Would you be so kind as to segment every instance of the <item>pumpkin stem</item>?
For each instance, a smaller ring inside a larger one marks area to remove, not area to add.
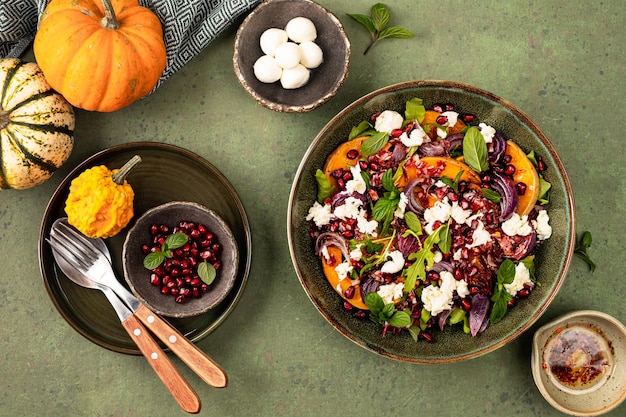
[[[1,107],[0,109],[0,130],[3,129],[9,125],[10,121],[9,113],[3,109]]]
[[[100,24],[103,28],[112,29],[119,29],[119,23],[116,17],[115,12],[110,0],[102,0],[103,7],[105,12],[105,17],[101,18]]]
[[[126,177],[131,170],[138,164],[142,161],[141,157],[139,155],[135,155],[114,174],[112,176],[113,181],[118,185],[122,185],[124,182]]]

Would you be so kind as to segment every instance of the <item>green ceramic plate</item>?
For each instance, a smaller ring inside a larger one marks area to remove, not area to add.
[[[52,224],[57,218],[65,216],[64,207],[71,181],[87,168],[98,165],[105,165],[111,168],[119,168],[135,154],[140,155],[143,162],[134,168],[127,178],[135,191],[135,220],[148,209],[172,201],[193,201],[201,204],[217,213],[230,228],[236,240],[240,255],[237,277],[233,288],[226,298],[215,308],[192,318],[168,319],[177,329],[195,343],[212,332],[226,319],[241,297],[248,279],[251,256],[251,233],[245,210],[236,192],[225,176],[206,160],[183,148],[161,143],[139,142],[116,146],[97,153],[76,167],[61,183],[49,201],[41,224],[39,240],[39,260],[41,273],[46,290],[58,311],[73,328],[92,342],[114,351],[130,354],[141,354],[121,325],[113,309],[101,292],[80,287],[69,280],[57,267],[50,249],[44,238],[48,236]],[[121,256],[123,243],[126,233],[126,229],[115,237],[105,240],[112,254],[114,266],[119,280],[125,285]],[[175,177],[169,174],[176,172]]]
[[[575,242],[575,218],[572,189],[562,163],[550,141],[528,117],[510,103],[490,93],[469,85],[445,81],[415,81],[389,86],[373,92],[359,99],[334,117],[318,134],[303,157],[292,186],[288,210],[288,239],[292,261],[302,286],[312,302],[326,320],[342,334],[359,345],[374,352],[397,360],[421,363],[438,363],[465,360],[493,351],[518,337],[540,317],[555,297],[566,275],[571,259]],[[534,150],[543,157],[548,167],[546,172],[552,184],[551,202],[549,208],[553,236],[539,249],[536,260],[536,272],[542,285],[534,290],[531,297],[517,304],[501,321],[473,339],[458,329],[451,329],[435,334],[436,343],[414,342],[406,331],[398,336],[381,337],[381,327],[367,320],[357,320],[343,309],[342,300],[326,281],[308,233],[309,226],[305,219],[309,208],[316,199],[317,187],[315,171],[323,166],[326,158],[338,145],[346,140],[352,127],[369,118],[372,113],[389,109],[404,113],[405,102],[415,97],[422,98],[427,109],[436,103],[452,103],[458,112],[475,114],[479,120],[492,126],[527,150]]]

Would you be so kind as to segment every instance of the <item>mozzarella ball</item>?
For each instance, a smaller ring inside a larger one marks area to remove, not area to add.
[[[265,55],[258,58],[253,67],[254,73],[258,80],[264,83],[274,83],[280,79],[283,71],[281,67],[277,64],[274,58],[268,55]]]
[[[280,80],[282,87],[286,89],[296,89],[306,84],[309,80],[310,72],[307,68],[300,64],[299,64],[292,68],[283,70]]]
[[[304,42],[299,45],[301,55],[300,62],[305,67],[310,69],[317,68],[323,61],[323,53],[320,47],[314,42],[310,41],[311,42]]]
[[[286,31],[281,29],[274,28],[270,28],[263,32],[260,38],[260,46],[263,52],[267,55],[274,56],[276,48],[282,44],[288,41],[288,36]]]
[[[311,41],[315,40],[317,36],[316,28],[314,24],[310,19],[303,17],[297,17],[290,20],[285,27],[285,30],[289,38],[293,41],[299,43]]]
[[[296,43],[292,42],[286,42],[277,47],[274,56],[277,63],[284,69],[289,69],[294,67],[299,64],[301,56],[300,49]]]

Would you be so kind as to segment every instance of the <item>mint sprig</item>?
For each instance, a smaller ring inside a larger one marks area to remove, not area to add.
[[[591,246],[592,240],[592,234],[588,231],[584,231],[580,237],[575,246],[574,254],[586,262],[591,272],[595,271],[596,266],[587,253],[587,249]]]
[[[463,139],[463,154],[465,161],[475,172],[480,173],[487,170],[489,166],[487,160],[488,152],[486,143],[479,129],[474,126],[468,128]]]
[[[388,26],[391,17],[389,9],[385,4],[378,3],[371,7],[371,16],[360,14],[347,14],[352,18],[361,24],[370,32],[372,39],[370,43],[364,51],[365,56],[373,46],[380,40],[386,38],[395,38],[399,39],[406,38],[410,38],[414,37],[414,34],[405,28],[398,26]]]
[[[409,314],[404,311],[395,311],[395,305],[392,303],[385,304],[381,296],[375,292],[369,292],[365,298],[365,303],[368,307],[370,311],[369,316],[372,321],[378,324],[383,324],[387,323],[392,326],[402,328],[407,327],[411,322],[411,318]]]
[[[166,238],[164,242],[161,246],[161,251],[152,252],[145,257],[143,261],[144,267],[149,270],[153,270],[163,263],[166,257],[171,259],[172,255],[172,250],[180,248],[188,242],[188,236],[184,233],[174,233]]]
[[[500,266],[497,273],[497,282],[494,294],[490,300],[494,302],[490,316],[490,323],[495,324],[501,320],[507,312],[508,307],[508,303],[513,297],[508,293],[503,285],[512,283],[515,277],[515,264],[510,259],[506,259]]]

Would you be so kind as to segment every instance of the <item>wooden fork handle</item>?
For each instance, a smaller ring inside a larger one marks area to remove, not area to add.
[[[177,330],[159,316],[150,310],[142,304],[134,313],[144,324],[147,328],[151,331],[175,354],[191,369],[202,379],[208,384],[217,388],[222,388],[227,386],[228,380],[226,372],[215,362]]]
[[[147,330],[135,316],[131,315],[121,323],[124,327],[161,380],[182,409],[189,413],[195,414],[199,412],[201,407],[201,403],[199,397],[190,385],[151,336]]]

